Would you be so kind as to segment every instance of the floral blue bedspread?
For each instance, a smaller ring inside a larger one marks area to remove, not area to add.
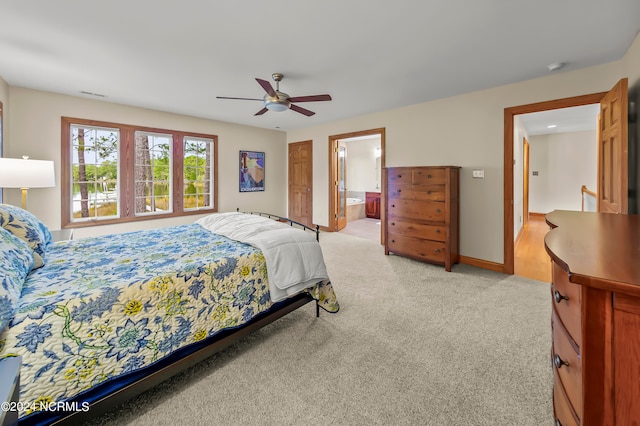
[[[271,306],[265,260],[260,250],[207,231],[199,225],[194,224],[61,242],[50,245],[47,251],[45,266],[30,272],[23,289],[20,308],[8,327],[0,336],[0,357],[22,355],[20,402],[58,402],[66,400],[102,382],[150,365],[182,347],[202,340],[221,330],[242,325]],[[339,307],[330,283],[322,282],[308,292],[327,310],[334,313]]]

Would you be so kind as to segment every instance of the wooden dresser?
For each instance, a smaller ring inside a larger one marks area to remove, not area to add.
[[[545,247],[551,258],[553,267],[553,280],[551,288],[552,310],[552,344],[551,362],[554,375],[553,399],[555,422],[559,425],[629,425],[640,424],[640,216],[582,212],[554,211],[546,216],[547,223],[553,228],[545,237]]]
[[[385,254],[393,253],[420,260],[444,265],[446,270],[450,271],[453,264],[459,261],[458,243],[459,191],[459,167],[451,166],[439,167],[397,167],[385,169],[384,182],[386,186],[385,215]]]

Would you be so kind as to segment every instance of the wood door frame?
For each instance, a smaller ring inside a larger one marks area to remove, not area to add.
[[[311,176],[309,181],[310,205],[310,215],[308,223],[304,224],[308,226],[313,226],[313,140],[305,140],[303,141],[289,143],[287,149],[287,159],[288,157],[287,169],[288,177],[287,175],[288,184],[287,207],[287,216],[291,219],[291,187],[291,164],[289,160],[292,147],[296,146],[305,145],[309,145],[311,148],[311,159],[309,162],[309,168]]]
[[[530,145],[526,137],[523,137],[523,227],[528,223],[529,217],[529,165]]]
[[[336,191],[335,182],[337,178],[336,174],[337,166],[337,156],[333,154],[336,152],[338,140],[362,136],[376,135],[380,135],[381,143],[381,177],[382,171],[385,167],[385,128],[376,128],[367,130],[353,132],[329,136],[328,141],[329,172],[329,220],[328,231],[335,232],[337,225],[337,221],[335,216],[337,207],[335,202],[336,196]],[[385,197],[384,186],[381,181],[381,229],[383,229],[385,221],[382,207],[384,202]],[[384,234],[381,232],[381,242],[384,243]]]
[[[504,193],[504,237],[503,272],[507,274],[514,274],[514,198],[513,194],[514,182],[514,117],[517,115],[556,109],[588,105],[593,104],[599,104],[601,99],[609,92],[600,92],[579,96],[559,99],[511,107],[504,108]]]
[[[347,195],[348,189],[347,185],[348,173],[348,152],[347,143],[342,140],[336,140],[337,150],[337,165],[335,169],[337,186],[334,201],[337,199],[340,202],[336,206],[334,218],[336,222],[334,230],[338,232],[346,227],[347,223]],[[342,189],[340,185],[341,181],[344,184]],[[341,157],[340,153],[345,154]]]

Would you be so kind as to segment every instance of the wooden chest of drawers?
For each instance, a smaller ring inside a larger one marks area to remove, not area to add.
[[[551,363],[554,375],[553,403],[556,425],[627,425],[640,424],[640,318],[640,263],[637,258],[640,253],[640,217],[602,213],[555,211],[546,216],[547,223],[554,228],[545,238],[545,246],[553,262],[553,280],[551,288],[552,310],[552,344]]]
[[[385,254],[393,253],[425,261],[444,265],[449,272],[453,264],[459,261],[458,245],[459,187],[459,167],[449,166],[439,167],[398,167],[385,169],[383,176],[387,197],[385,204],[386,219],[385,224]]]

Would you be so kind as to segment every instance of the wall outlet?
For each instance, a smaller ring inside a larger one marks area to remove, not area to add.
[[[473,178],[477,178],[482,179],[484,178],[484,169],[475,169],[477,170],[473,170]]]

